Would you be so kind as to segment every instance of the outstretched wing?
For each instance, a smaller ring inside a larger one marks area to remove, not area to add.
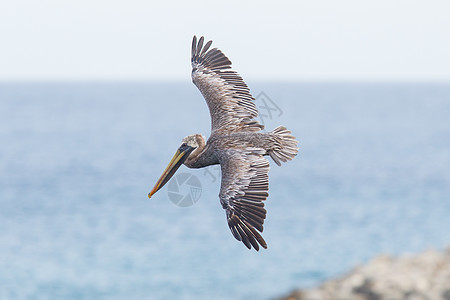
[[[258,148],[249,148],[245,150],[229,150],[219,153],[219,157],[222,173],[222,177],[221,188],[219,196],[222,206],[225,210],[229,228],[236,239],[243,242],[247,248],[251,249],[252,245],[258,252],[260,244],[263,248],[267,248],[266,242],[258,232],[263,232],[263,224],[266,216],[266,212],[263,201],[268,197],[268,180],[269,164],[268,160],[263,157],[265,150]]]
[[[207,42],[203,47],[204,38],[202,36],[198,42],[194,35],[192,45],[192,78],[193,82],[198,88],[204,97],[208,105],[210,111],[212,126],[212,132],[217,131],[235,132],[238,131],[258,131],[263,129],[263,125],[261,125],[254,119],[258,114],[254,99],[250,92],[248,87],[239,74],[231,69],[231,62],[219,49],[215,48],[208,50],[212,43],[212,41]]]

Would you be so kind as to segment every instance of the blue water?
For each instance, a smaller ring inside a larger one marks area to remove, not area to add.
[[[250,83],[253,93],[265,92],[273,111],[261,108],[268,130],[282,124],[293,131],[300,142],[300,155],[280,168],[271,162],[270,195],[266,203],[268,214],[263,235],[269,248],[258,252],[248,250],[233,238],[227,226],[224,213],[218,201],[219,175],[218,169],[190,170],[183,166],[179,171],[193,175],[202,183],[200,201],[187,208],[179,207],[170,202],[166,186],[150,200],[146,197],[185,135],[195,133],[209,134],[209,112],[198,91],[190,82],[180,83],[1,83],[0,91],[0,299],[268,299],[285,294],[294,288],[310,286],[342,273],[380,253],[395,254],[420,251],[429,248],[442,249],[450,244],[450,84],[340,84],[336,83],[272,84]]]

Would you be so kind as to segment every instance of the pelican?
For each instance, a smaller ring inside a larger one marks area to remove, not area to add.
[[[255,120],[258,114],[256,105],[248,87],[239,74],[231,68],[231,61],[217,48],[209,49],[213,41],[209,41],[204,45],[203,35],[198,41],[194,35],[192,43],[191,61],[192,65],[192,80],[206,100],[210,112],[211,122],[211,134],[207,141],[201,134],[195,134],[185,137],[176,153],[148,196],[150,198],[167,183],[179,167],[183,164],[189,168],[200,168],[212,165],[220,164],[222,177],[219,196],[220,202],[226,213],[228,225],[234,237],[249,249],[253,248],[258,251],[260,246],[267,249],[267,244],[259,232],[263,233],[263,224],[266,217],[266,212],[263,201],[268,197],[268,182],[269,162],[264,156],[269,156],[278,165],[294,158],[298,151],[296,138],[285,127],[280,126],[269,132],[261,131],[265,128]]]

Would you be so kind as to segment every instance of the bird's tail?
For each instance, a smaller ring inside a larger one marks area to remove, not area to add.
[[[292,132],[288,130],[283,126],[279,126],[272,131],[271,134],[275,135],[277,141],[276,145],[273,149],[268,151],[268,153],[273,160],[274,160],[276,164],[280,166],[281,162],[286,162],[293,159],[297,155],[298,149],[297,144],[299,143],[291,133]]]

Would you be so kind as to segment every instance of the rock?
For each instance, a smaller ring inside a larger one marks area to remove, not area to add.
[[[381,255],[373,259],[366,264],[355,268],[347,274],[339,278],[328,281],[315,288],[304,290],[297,290],[282,299],[297,300],[351,300],[450,300],[450,249],[440,252],[431,250],[415,255],[405,255],[398,257],[393,257],[386,255]]]

